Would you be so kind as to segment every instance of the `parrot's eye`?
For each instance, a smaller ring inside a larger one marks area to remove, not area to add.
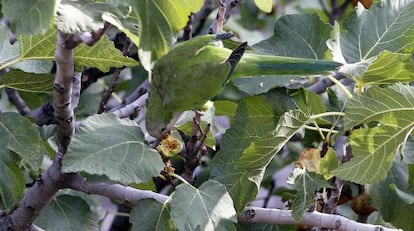
[[[162,130],[161,131],[162,133],[166,131],[166,128],[164,127],[160,129]]]

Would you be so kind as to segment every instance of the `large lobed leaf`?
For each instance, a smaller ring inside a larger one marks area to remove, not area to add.
[[[179,185],[171,197],[171,217],[175,224],[178,230],[236,230],[234,224],[237,221],[236,216],[236,212],[233,206],[232,200],[225,187],[218,182],[210,180],[205,182],[198,188],[186,183]]]
[[[324,179],[322,175],[306,171],[305,169],[295,168],[292,174],[289,176],[288,183],[294,185],[297,192],[294,200],[292,204],[292,215],[294,219],[299,221],[302,220],[302,216],[306,209],[314,203],[315,193],[317,189],[326,187],[327,188],[332,188],[332,186]]]
[[[4,208],[10,209],[17,204],[23,195],[23,191],[25,188],[25,179],[23,173],[16,163],[16,161],[11,157],[12,153],[6,149],[2,148],[4,149],[0,149],[0,194],[1,202],[0,206]]]
[[[175,230],[169,212],[169,204],[165,203],[164,204],[158,201],[151,199],[143,199],[145,200],[140,200],[136,203],[131,211],[129,222],[133,225],[132,226],[131,230],[136,231],[150,231],[154,230],[163,231]]]
[[[386,0],[374,6],[367,10],[361,8],[357,11],[352,12],[347,18],[343,25],[343,31],[347,31],[347,33],[342,33],[340,38],[341,40],[341,49],[344,56],[348,63],[359,62],[380,54],[384,50],[401,53],[410,53],[414,51],[414,1],[390,0]]]
[[[370,196],[370,201],[374,207],[378,210],[384,220],[384,221],[392,223],[396,227],[398,227],[404,230],[414,230],[414,219],[407,219],[407,214],[414,214],[414,205],[412,202],[412,197],[414,194],[414,165],[412,164],[414,161],[414,140],[411,136],[407,141],[405,148],[399,157],[397,156],[385,180],[367,186],[367,190]],[[411,202],[407,197],[411,197]]]
[[[37,127],[26,118],[16,113],[7,112],[0,114],[0,147],[1,145],[0,154],[0,196],[2,205],[6,208],[10,208],[16,204],[22,197],[26,182],[22,171],[19,167],[18,164],[24,163],[29,169],[34,170],[38,169],[41,165],[44,151],[43,148],[43,142],[38,131]]]
[[[32,0],[29,2],[25,1],[5,0],[1,0],[1,9],[2,13],[9,21],[13,30],[16,34],[28,34],[43,33],[50,28],[53,24],[55,14],[56,0]]]
[[[212,166],[211,177],[225,185],[233,199],[237,211],[240,212],[245,206],[249,202],[255,198],[263,176],[264,170],[270,161],[283,146],[309,119],[304,113],[298,110],[294,110],[287,112],[279,119],[279,123],[276,125],[277,118],[285,111],[282,108],[278,114],[273,109],[271,102],[275,102],[276,97],[268,101],[264,96],[255,96],[247,98],[240,103],[235,117],[234,124],[225,134],[222,141],[222,147],[212,161]],[[274,105],[275,108],[281,105]]]
[[[354,78],[357,82],[358,87],[363,87],[367,84],[379,84],[383,82],[394,83],[401,81],[408,82],[412,77],[412,73],[405,77],[395,75],[395,73],[410,73],[414,64],[409,62],[408,58],[402,56],[402,54],[411,54],[414,50],[414,2],[411,0],[386,0],[373,6],[368,10],[360,6],[348,16],[342,25],[336,24],[332,34],[332,38],[329,42],[335,61],[348,64],[341,67],[340,71],[349,77]],[[398,59],[405,64],[393,65]],[[375,76],[375,81],[373,81],[373,76]],[[383,51],[391,51],[386,53]],[[387,73],[394,73],[390,75]],[[369,70],[367,73],[364,71]]]
[[[68,151],[63,162],[63,172],[76,172],[83,171],[91,174],[104,175],[111,179],[125,184],[145,182],[158,175],[163,168],[164,165],[158,152],[146,145],[142,132],[135,123],[130,122],[126,122],[117,118],[114,114],[106,114],[102,115],[98,115],[88,118],[86,124],[80,128],[80,131],[73,136],[71,144],[69,146]]]
[[[15,89],[21,91],[33,92],[42,93],[48,93],[53,91],[53,86],[54,74],[38,74],[28,73],[18,70],[12,70],[2,76],[2,85],[9,88]]]
[[[63,231],[82,230],[99,231],[99,226],[97,216],[93,212],[86,201],[79,197],[68,195],[60,195],[52,199],[51,203],[49,203],[41,213],[39,217],[36,219],[35,224],[46,230],[58,230]]]
[[[411,132],[414,127],[414,88],[409,86],[399,84],[392,87],[386,88],[372,87],[367,92],[356,97],[350,101],[346,110],[345,123],[345,130],[348,130],[355,126],[372,122],[379,122],[376,126],[368,128],[354,129],[350,138],[350,142],[353,154],[353,158],[348,162],[342,165],[337,169],[333,171],[335,175],[347,180],[362,184],[377,182],[384,179],[390,168],[394,159],[396,153],[400,146],[405,142],[406,138]]]
[[[54,52],[56,47],[57,33],[56,29],[49,29],[46,33],[39,35],[26,35],[17,37],[18,41],[15,45],[11,46],[6,38],[3,42],[2,58],[0,56],[0,69],[23,61],[44,60],[51,62],[55,59],[55,54]],[[82,44],[75,48],[74,53],[74,61],[77,68],[81,68],[85,66],[96,67],[105,73],[111,67],[136,66],[138,63],[131,58],[123,56],[121,52],[115,48],[113,42],[109,41],[105,35],[93,46],[89,46]],[[7,31],[4,29],[0,29],[0,34],[4,39],[7,35]],[[36,73],[41,73],[34,68],[27,70],[21,68],[25,71]],[[16,55],[16,50],[19,50],[19,55]]]
[[[122,17],[112,13],[108,14],[104,14],[103,18],[111,23],[127,34],[136,45],[145,52],[151,52],[153,60],[157,59],[166,53],[175,40],[177,32],[185,26],[191,13],[195,13],[199,11],[205,1],[201,0],[130,0],[128,1],[112,1],[113,5],[118,5],[118,9],[122,6],[127,7],[131,7],[132,11],[129,15]]]

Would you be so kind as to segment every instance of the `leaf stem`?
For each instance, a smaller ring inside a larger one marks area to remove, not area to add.
[[[344,93],[347,97],[348,99],[352,99],[353,97],[352,95],[346,87],[347,86],[345,86],[338,80],[333,76],[331,75],[327,75],[326,77],[337,85]]]
[[[342,116],[342,117],[346,115],[344,112],[324,112],[326,113],[315,114],[317,115],[312,115],[310,118],[310,120],[314,120],[316,119],[325,117],[330,116]]]
[[[319,131],[331,133],[339,133],[338,131],[331,129],[316,127],[311,126],[307,125],[304,125],[304,128],[309,129],[307,130]]]
[[[184,178],[179,175],[175,173],[171,172],[172,173],[168,173],[168,175],[174,177],[178,179],[184,183],[189,184],[189,182],[184,179]]]

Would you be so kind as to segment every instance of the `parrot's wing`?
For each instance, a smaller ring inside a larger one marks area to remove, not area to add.
[[[226,84],[230,77],[233,73],[236,67],[243,55],[247,46],[247,42],[243,42],[234,50],[233,51],[227,59],[226,62],[230,63],[231,67],[230,71],[227,76],[224,82],[223,81],[223,86]]]

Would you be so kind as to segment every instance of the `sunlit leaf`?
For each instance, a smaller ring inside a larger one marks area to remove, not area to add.
[[[277,102],[277,97],[271,98],[267,101],[263,96],[248,97],[240,103],[232,127],[226,131],[221,144],[221,148],[212,161],[211,177],[219,181],[225,185],[233,199],[237,211],[241,211],[245,206],[249,202],[255,198],[266,167],[274,156],[299,129],[307,122],[308,118],[303,112],[294,110],[286,113],[279,119],[279,123],[276,125],[277,119],[281,116],[273,111],[270,102]],[[283,108],[279,113],[284,113]],[[276,108],[282,105],[275,105]]]
[[[350,137],[350,143],[352,148],[353,158],[348,162],[342,165],[337,169],[333,171],[335,175],[347,180],[363,184],[375,182],[385,179],[386,175],[390,169],[396,153],[414,127],[414,90],[412,87],[399,84],[389,88],[372,87],[367,92],[356,97],[350,101],[346,110],[345,123],[345,130],[351,129],[354,126],[371,122],[380,122],[377,126],[369,128],[355,129]]]
[[[3,74],[2,81],[2,85],[9,88],[15,89],[21,91],[33,92],[42,93],[48,93],[53,91],[53,86],[54,74],[36,74],[28,73],[18,70],[12,70],[4,75]]]
[[[272,11],[273,1],[271,0],[254,0],[255,3],[258,8],[263,11],[269,13]]]

